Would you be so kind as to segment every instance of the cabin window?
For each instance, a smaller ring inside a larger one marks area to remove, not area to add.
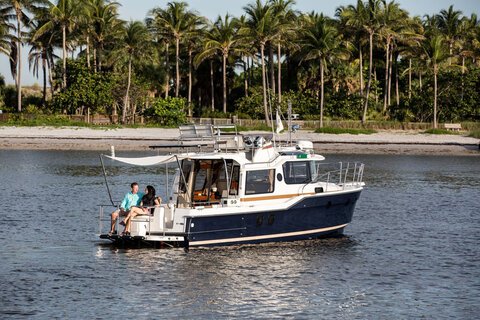
[[[246,171],[246,180],[245,193],[246,195],[266,193],[271,193],[274,191],[275,171],[274,169],[262,170]]]
[[[284,178],[286,184],[302,184],[309,183],[311,180],[310,166],[308,161],[303,161],[299,162],[287,162],[283,164]]]
[[[239,179],[240,167],[238,166],[233,166],[233,168],[231,172],[230,185],[230,195],[238,195]]]

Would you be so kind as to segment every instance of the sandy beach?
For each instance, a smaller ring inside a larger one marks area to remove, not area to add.
[[[0,149],[33,150],[96,150],[108,152],[113,145],[116,150],[149,150],[149,146],[174,143],[178,142],[179,129],[145,128],[97,129],[77,127],[15,127],[5,126],[0,128]],[[293,140],[309,140],[313,142],[316,149],[321,153],[391,154],[421,154],[444,155],[465,155],[480,156],[479,144],[480,140],[460,135],[438,135],[424,134],[413,131],[384,131],[369,135],[333,134],[320,134],[309,131],[299,131],[292,135]],[[278,136],[279,141],[285,141],[289,138],[285,132]],[[263,132],[247,132],[243,135],[253,135],[259,134]]]

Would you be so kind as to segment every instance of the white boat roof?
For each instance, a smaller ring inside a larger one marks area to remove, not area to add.
[[[164,164],[179,161],[186,159],[199,160],[216,160],[214,159],[223,160],[233,160],[241,164],[250,163],[251,161],[247,160],[244,153],[223,153],[214,152],[210,153],[201,153],[203,154],[193,153],[177,154],[156,156],[140,157],[131,158],[111,156],[106,155],[104,156],[113,160],[132,165],[141,166],[150,166]]]

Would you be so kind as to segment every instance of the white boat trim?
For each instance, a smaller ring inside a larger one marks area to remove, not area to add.
[[[198,241],[190,241],[189,244],[191,246],[198,246],[205,245],[226,243],[235,242],[242,242],[259,240],[272,239],[284,237],[287,237],[303,235],[329,231],[342,228],[348,225],[344,224],[331,227],[302,231],[283,233],[266,235],[246,237],[229,238],[212,240]]]

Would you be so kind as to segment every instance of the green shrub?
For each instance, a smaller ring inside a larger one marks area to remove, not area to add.
[[[469,133],[469,137],[471,137],[475,138],[480,139],[480,130],[476,129],[478,130],[474,130]]]
[[[177,126],[186,122],[186,112],[188,104],[186,98],[177,98],[169,97],[167,98],[158,98],[153,101],[152,106],[145,110],[144,115],[151,121],[155,123],[160,124],[164,126],[173,127]]]

